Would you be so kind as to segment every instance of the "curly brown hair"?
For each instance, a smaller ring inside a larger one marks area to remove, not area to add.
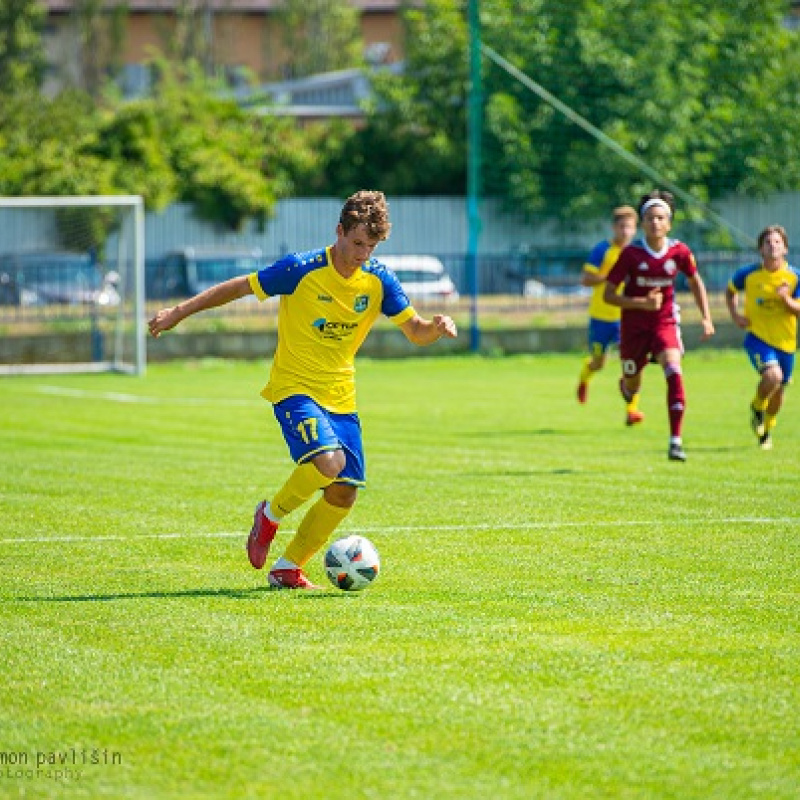
[[[370,238],[380,241],[386,240],[390,234],[391,226],[389,219],[388,205],[383,193],[379,191],[361,190],[349,197],[342,208],[339,221],[345,234],[360,224],[364,224]]]
[[[758,249],[760,250],[768,236],[773,233],[778,233],[782,238],[788,250],[789,244],[788,235],[784,227],[776,224],[773,224],[762,230],[758,237]]]

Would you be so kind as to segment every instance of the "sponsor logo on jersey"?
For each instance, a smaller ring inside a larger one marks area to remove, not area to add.
[[[369,295],[360,295],[355,298],[354,307],[355,312],[360,313],[366,311],[368,307],[369,303]]]
[[[636,285],[646,287],[664,287],[672,285],[672,278],[657,278],[655,277],[651,278],[643,276],[638,276],[636,280]]]
[[[330,321],[324,318],[318,318],[311,323],[312,327],[319,331],[323,339],[341,341],[352,336],[355,331],[358,327],[358,323]]]
[[[756,299],[756,305],[766,312],[778,311],[782,311],[785,307],[782,300],[780,298],[760,297]]]

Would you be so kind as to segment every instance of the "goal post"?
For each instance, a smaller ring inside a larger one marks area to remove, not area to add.
[[[142,375],[146,370],[144,207],[141,196],[20,197],[0,197],[0,374],[114,371]]]

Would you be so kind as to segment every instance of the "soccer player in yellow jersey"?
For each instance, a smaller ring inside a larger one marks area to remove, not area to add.
[[[358,488],[365,485],[365,467],[360,424],[356,408],[354,369],[355,354],[381,312],[394,322],[413,344],[428,345],[443,337],[456,337],[458,331],[450,316],[436,315],[430,320],[418,316],[394,274],[372,257],[374,250],[390,233],[388,206],[382,192],[360,191],[350,197],[343,205],[333,245],[306,253],[292,254],[255,273],[227,280],[173,307],[161,310],[149,322],[150,333],[156,337],[191,315],[254,294],[260,300],[279,295],[278,341],[269,380],[261,395],[270,402],[296,466],[284,485],[267,500],[258,503],[246,547],[253,568],[262,569],[281,520],[322,490],[322,495],[308,510],[286,548],[269,572],[268,581],[273,588],[315,589],[302,570],[313,556],[321,549],[355,504]]]
[[[636,234],[638,215],[632,206],[621,206],[613,210],[612,221],[613,239],[602,241],[593,248],[583,268],[581,284],[593,289],[589,307],[588,342],[590,356],[586,359],[580,375],[577,391],[578,403],[586,403],[589,382],[605,365],[608,346],[619,343],[621,309],[605,302],[603,298],[605,280],[623,248],[631,242]],[[640,422],[644,416],[638,409],[638,392],[628,404],[627,424],[631,425]]]
[[[797,318],[800,314],[800,273],[787,263],[788,237],[784,227],[772,225],[764,229],[757,238],[762,261],[736,270],[726,290],[726,301],[730,315],[737,326],[746,330],[744,347],[753,365],[761,377],[751,404],[751,425],[762,449],[772,449],[772,433],[783,402],[784,388],[791,380],[797,343]],[[739,311],[738,294],[744,292],[744,315]]]

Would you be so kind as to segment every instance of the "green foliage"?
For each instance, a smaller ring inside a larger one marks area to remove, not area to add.
[[[87,95],[77,92],[65,92],[49,100],[36,93],[16,95],[0,107],[0,135],[5,157],[0,160],[0,193],[10,195],[49,195],[60,196],[110,194],[119,193],[114,175],[115,165],[95,152],[97,145],[98,113]],[[112,223],[113,213],[91,209],[62,210],[56,215],[63,246],[68,249],[85,250],[93,248],[101,252]]]
[[[114,110],[104,112],[99,125],[95,154],[111,165],[114,171],[114,183],[122,193],[143,195],[149,208],[160,210],[178,197],[177,179],[170,162],[170,152],[164,137],[163,122],[152,101],[137,101],[129,104],[122,104]]]
[[[348,0],[281,0],[278,16],[282,33],[281,43],[286,52],[288,74],[296,78],[324,72],[361,66],[363,43],[360,26],[359,12]]]
[[[285,118],[254,116],[239,109],[207,75],[209,55],[197,35],[200,10],[184,0],[173,44],[189,57],[179,63],[158,62],[161,77],[153,96],[127,105],[94,87],[95,103],[73,91],[50,100],[30,93],[40,76],[40,9],[26,0],[8,0],[0,9],[0,150],[0,191],[7,193],[141,193],[150,208],[161,208],[173,200],[192,202],[200,216],[237,230],[247,218],[269,218],[277,198],[289,195],[344,195],[368,185],[395,195],[461,195],[466,189],[466,100],[469,86],[467,25],[463,0],[433,0],[404,7],[405,73],[376,69],[369,75],[375,92],[363,127],[340,120],[300,127]],[[784,28],[785,0],[655,0],[647,5],[624,0],[482,0],[482,40],[606,134],[673,182],[704,201],[739,194],[754,196],[800,188],[800,131],[794,119],[800,96],[800,34]],[[598,209],[633,200],[653,182],[485,57],[483,61],[484,117],[482,191],[530,215],[575,220],[597,216]],[[354,9],[342,0],[287,0],[282,12],[295,74],[358,64],[360,44]],[[81,0],[85,50],[98,40],[115,42],[122,33],[120,17],[104,15],[97,0]],[[95,73],[100,82],[114,63],[97,45]],[[711,229],[699,216],[695,221],[707,240],[728,244],[723,231]]]
[[[162,62],[161,79],[154,97],[130,103],[114,102],[101,108],[85,93],[70,90],[48,100],[36,93],[16,94],[0,104],[0,143],[5,157],[0,160],[0,193],[14,195],[142,194],[148,207],[157,210],[178,199],[194,204],[200,217],[237,230],[247,218],[265,219],[272,214],[276,198],[291,192],[294,176],[310,174],[313,155],[289,120],[275,117],[258,117],[242,111],[233,100],[220,98],[219,87],[206,79],[196,64],[177,70]],[[103,226],[92,237],[94,245],[102,246]]]
[[[515,23],[506,0],[484,4],[485,41],[580,114],[682,188],[704,201],[740,192],[752,194],[798,187],[800,136],[786,126],[786,112],[774,96],[781,86],[784,102],[790,102],[797,86],[797,36],[781,25],[787,3],[775,0],[758,4],[748,0],[727,3],[662,0],[644,5],[626,1],[534,2],[515,9],[538,22],[530,26]],[[489,140],[500,159],[488,158],[487,174],[498,164],[505,166],[493,179],[504,195],[530,209],[578,217],[608,205],[631,200],[651,187],[652,180],[636,171],[493,65],[486,69],[489,126],[498,119],[493,99],[501,92],[515,97],[520,114],[504,127],[491,126]],[[533,181],[516,182],[511,166],[516,160],[526,170],[533,163]],[[791,162],[786,170],[754,170],[752,164],[775,164],[776,159]]]
[[[800,94],[800,35],[784,28],[785,0],[736,0],[722,5],[714,0],[658,0],[645,4],[619,0],[484,0],[481,5],[482,40],[586,119],[672,181],[704,201],[742,192],[751,195],[800,188],[800,130],[792,120]],[[364,129],[351,139],[333,173],[351,186],[362,173],[376,177],[389,191],[463,193],[465,189],[465,104],[468,87],[468,43],[463,2],[438,0],[405,9],[407,59],[405,75],[374,77],[378,100]],[[484,143],[482,179],[484,192],[531,214],[574,219],[597,214],[597,209],[633,200],[653,182],[484,57]]]
[[[74,0],[70,16],[71,25],[78,44],[78,86],[96,98],[100,96],[109,78],[118,72],[122,64],[128,17],[128,6],[125,0],[110,5],[102,0]]]
[[[397,75],[384,71],[374,71],[371,77],[376,99],[369,111],[368,123],[344,141],[342,151],[333,154],[326,170],[330,180],[331,193],[344,194],[366,185],[379,186],[389,194],[463,194],[465,167],[465,98],[467,81],[466,60],[466,30],[459,6],[451,0],[432,0],[422,6],[409,5],[403,16],[405,30],[406,74]]]
[[[104,158],[98,150],[99,113],[90,98],[82,92],[69,91],[48,99],[36,93],[19,94],[6,98],[0,105],[0,136],[4,157],[0,161],[0,193],[10,195],[49,195],[109,194],[117,191],[114,176],[114,165]]]
[[[0,86],[4,95],[38,88],[44,76],[45,64],[45,55],[41,35],[45,17],[45,6],[37,0],[1,0],[0,5]]]
[[[285,171],[286,194],[309,197],[348,195],[368,184],[360,184],[356,189],[346,190],[352,184],[334,175],[333,168],[344,160],[342,154],[349,146],[356,129],[349,120],[334,120],[313,123],[303,128],[293,125],[286,125],[277,136],[271,138],[269,145],[271,156],[263,168],[270,173],[279,170]]]
[[[233,100],[221,99],[197,67],[186,72],[183,76],[162,66],[162,78],[154,98],[144,103],[150,105],[159,122],[161,136],[175,177],[179,199],[194,203],[199,217],[218,222],[230,229],[238,229],[247,217],[265,219],[272,213],[276,197],[276,182],[268,180],[261,170],[268,131],[272,125],[279,126],[284,123],[253,116],[240,109]]]

